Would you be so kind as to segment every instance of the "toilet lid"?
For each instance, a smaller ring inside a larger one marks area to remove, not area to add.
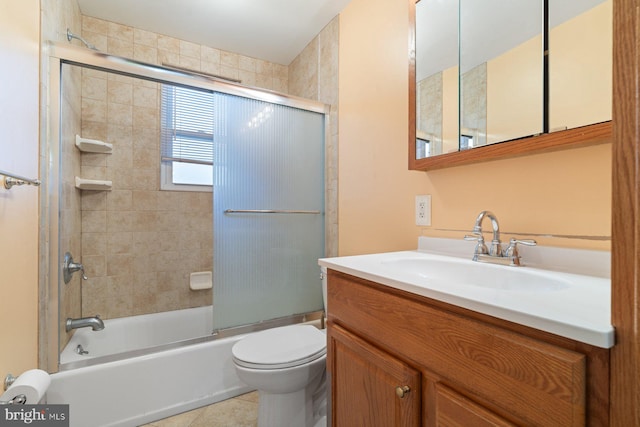
[[[308,325],[293,325],[266,330],[252,334],[238,341],[232,348],[232,353],[234,360],[238,365],[255,369],[274,369],[291,367],[301,365],[314,360],[326,354],[326,335],[314,326]]]

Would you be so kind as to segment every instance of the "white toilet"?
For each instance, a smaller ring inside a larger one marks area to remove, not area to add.
[[[271,329],[251,334],[237,342],[231,350],[237,374],[242,381],[259,391],[258,427],[326,427],[326,405],[327,401],[325,375],[326,359],[326,332],[311,325],[292,325]],[[326,288],[326,282],[323,274],[323,292]]]

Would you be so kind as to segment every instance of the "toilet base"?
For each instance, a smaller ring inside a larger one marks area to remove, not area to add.
[[[326,394],[325,377],[324,373],[303,389],[290,393],[269,393],[258,389],[258,427],[326,427]]]

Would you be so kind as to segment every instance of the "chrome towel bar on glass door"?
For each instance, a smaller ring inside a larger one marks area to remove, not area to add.
[[[250,210],[232,209],[228,209],[223,212],[226,214],[241,213],[264,214],[319,214],[322,212],[315,210],[256,210]]]

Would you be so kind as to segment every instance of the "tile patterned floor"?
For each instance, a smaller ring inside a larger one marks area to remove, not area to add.
[[[252,392],[243,395],[184,413],[147,424],[141,427],[257,427],[258,396],[257,392]]]

